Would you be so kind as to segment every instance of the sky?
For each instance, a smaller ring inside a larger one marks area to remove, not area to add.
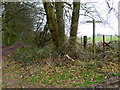
[[[102,24],[100,23],[96,23],[95,26],[95,31],[96,35],[100,33],[100,34],[109,35],[113,35],[118,34],[118,19],[115,14],[117,14],[113,11],[112,11],[108,14],[109,9],[108,8],[107,3],[105,3],[105,0],[81,0],[82,3],[89,2],[96,2],[95,5],[95,7],[100,14],[103,19],[104,22]],[[90,21],[93,19],[82,16],[80,16],[79,20],[78,35],[76,36],[82,36],[80,35],[85,36],[83,35],[92,36],[93,34],[93,24],[91,23],[87,23],[85,22],[89,20]],[[110,6],[114,8],[115,8],[115,9],[118,13],[118,1],[120,0],[116,1],[118,0],[107,0],[111,2]],[[112,4],[113,2],[113,6]],[[107,19],[108,17],[108,21]]]
[[[95,2],[93,3],[94,5],[94,6],[98,12],[99,12],[101,17],[102,17],[104,22],[103,24],[99,23],[96,23],[95,26],[96,26],[95,29],[96,35],[100,33],[100,34],[109,35],[113,35],[118,34],[118,18],[116,16],[114,11],[112,11],[108,14],[109,9],[108,8],[107,4],[106,4],[105,0],[81,0],[81,3],[92,2]],[[92,36],[93,32],[93,28],[92,23],[87,23],[85,22],[89,20],[91,21],[92,19],[87,17],[81,16],[80,15],[78,29],[78,33],[77,35],[79,38],[82,34],[82,36],[86,35],[88,36]],[[110,2],[111,2],[110,5],[112,7],[118,12],[118,3],[120,0],[106,0]],[[72,0],[65,0],[68,1],[70,3],[72,3]],[[25,1],[29,1],[31,0],[27,0]],[[37,0],[35,1],[40,1],[38,0]],[[79,12],[82,13],[82,11]],[[107,20],[108,17],[108,22]],[[105,23],[107,22],[108,24]]]
[[[80,0],[82,4],[83,3],[90,2],[95,2],[93,3],[94,5],[94,6],[98,12],[99,12],[101,17],[102,17],[104,22],[102,23],[104,24],[98,23],[95,24],[95,29],[96,35],[100,33],[100,34],[109,35],[113,35],[118,34],[118,18],[116,16],[114,11],[111,11],[108,15],[108,12],[109,10],[107,5],[105,1],[105,0],[84,0]],[[92,36],[93,32],[93,28],[92,23],[84,23],[89,20],[91,21],[93,19],[86,17],[82,16],[81,15],[79,19],[78,32],[77,36],[80,37],[82,34],[82,36],[86,35],[88,36]],[[107,1],[111,2],[110,3],[110,6],[114,8],[115,8],[115,9],[118,13],[118,3],[120,0],[106,0]],[[64,1],[68,1],[70,3],[74,2],[72,1],[74,0],[62,0]],[[43,0],[33,0],[36,1],[40,1],[40,2]],[[26,1],[34,1],[32,0],[25,0]],[[81,9],[80,12],[81,13],[82,13]],[[22,1],[24,1],[22,0],[20,0]],[[107,19],[108,17],[108,21]],[[109,24],[106,24],[107,23]]]

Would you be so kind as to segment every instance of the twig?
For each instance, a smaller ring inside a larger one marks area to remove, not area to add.
[[[70,55],[64,55],[70,60],[74,61],[76,61],[69,56]]]

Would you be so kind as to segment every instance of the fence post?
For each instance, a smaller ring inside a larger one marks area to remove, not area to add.
[[[110,35],[110,43],[111,41],[110,45],[112,48],[112,35]]]
[[[103,35],[103,59],[105,56],[105,35]]]
[[[87,36],[84,36],[84,50],[87,46]]]
[[[93,18],[93,57],[95,60],[95,20]]]
[[[103,35],[103,53],[105,50],[105,35]]]
[[[82,47],[82,34],[81,36],[81,49]]]

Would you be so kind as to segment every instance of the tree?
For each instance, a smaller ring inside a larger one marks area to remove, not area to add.
[[[56,12],[56,16],[58,27],[58,32],[59,36],[58,34],[60,46],[62,46],[63,43],[64,45],[65,37],[65,26],[63,17],[63,13],[64,3],[62,2],[57,2],[57,0],[56,0],[55,5]]]
[[[65,29],[63,28],[65,28],[64,24],[63,13],[63,2],[58,2],[60,3],[56,2],[55,1],[55,6],[54,3],[48,2],[44,2],[43,5],[44,3],[45,13],[46,11],[48,25],[51,33],[52,39],[56,47],[58,47],[62,46],[63,42],[64,44],[65,38]]]
[[[49,27],[51,34],[51,36],[55,46],[58,47],[59,47],[59,42],[58,31],[58,27],[56,18],[55,11],[52,5],[51,6],[51,2],[43,2],[45,11],[47,16],[48,27]]]
[[[80,3],[81,2],[73,2],[73,6],[72,19],[71,25],[70,36],[70,44],[75,45],[77,36],[78,23],[79,19]]]
[[[16,39],[21,38],[25,40],[25,38],[30,37],[31,33],[33,32],[32,29],[34,25],[33,22],[34,22],[34,18],[32,18],[32,8],[30,6],[29,7],[30,3],[27,4],[29,4],[28,6],[26,3],[14,2],[6,2],[2,4],[4,5],[4,7],[3,16],[2,14],[3,30],[3,44],[10,45],[16,42]]]
[[[63,42],[64,44],[65,38],[65,28],[63,16],[63,11],[64,3],[62,2],[54,2],[56,3],[48,2],[43,2],[47,18],[48,24],[52,37],[54,43],[56,47],[58,47],[62,46]],[[70,42],[76,43],[74,42],[76,42],[77,34],[78,25],[79,15],[80,6],[80,2],[74,2],[73,5],[72,21],[71,25],[70,36]]]

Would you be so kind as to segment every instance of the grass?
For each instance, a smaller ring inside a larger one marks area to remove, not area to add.
[[[50,87],[67,88],[86,87],[91,87],[87,85],[91,85],[97,83],[102,83],[108,78],[112,76],[120,76],[119,70],[118,67],[118,61],[116,60],[114,60],[116,56],[111,59],[114,59],[109,61],[99,60],[101,61],[93,60],[86,60],[78,59],[73,62],[74,61],[70,61],[70,63],[65,65],[58,65],[53,62],[48,64],[49,63],[42,64],[41,62],[45,60],[46,60],[50,61],[51,59],[52,54],[55,55],[55,51],[52,51],[52,48],[48,47],[42,48],[44,49],[32,47],[23,47],[18,49],[4,62],[3,63],[3,87],[21,87],[36,88],[40,87],[43,88]],[[58,57],[57,58],[53,58],[56,62]],[[12,84],[11,85],[11,80],[14,83]]]
[[[96,36],[95,40],[97,41],[95,42],[102,42],[103,41],[103,37],[101,36]],[[108,42],[110,41],[110,36],[105,36],[105,41]],[[112,36],[112,40],[114,41],[119,39],[118,38],[117,36]],[[92,37],[88,37],[87,40],[91,42],[92,42],[93,38],[92,40]],[[77,41],[81,42],[81,38],[77,38]]]
[[[64,87],[81,87],[90,84],[99,83],[103,83],[105,79],[106,79],[110,76],[108,75],[113,72],[113,71],[117,73],[116,75],[118,75],[118,71],[116,65],[112,67],[108,66],[105,66],[101,68],[95,68],[92,66],[87,62],[86,61],[86,66],[88,67],[83,67],[83,65],[79,66],[72,65],[70,66],[64,66],[60,67],[53,65],[49,66],[47,65],[43,66],[39,65],[36,64],[31,66],[25,67],[21,67],[20,63],[15,65],[14,63],[9,67],[3,70],[4,75],[5,75],[4,77],[10,78],[14,80],[15,79],[20,80],[24,80],[24,82],[20,84],[26,83],[28,82],[32,84],[33,85],[38,85],[38,84],[42,86],[43,87],[59,87],[57,86]],[[110,73],[105,74],[107,73],[98,74],[99,70],[106,72],[106,71]],[[95,62],[89,62],[95,64],[97,63]],[[22,68],[19,68],[20,67]],[[68,86],[65,86],[66,85]]]
[[[73,64],[65,66],[60,66],[52,65],[45,65],[43,66],[39,64],[34,64],[30,66],[24,66],[23,68],[22,64],[17,62],[18,61],[12,62],[14,61],[6,61],[8,62],[4,63],[4,66],[9,64],[10,66],[6,67],[8,68],[3,68],[3,78],[9,78],[13,80],[16,80],[21,81],[23,82],[19,84],[21,85],[28,82],[32,85],[30,86],[34,85],[36,86],[38,85],[42,87],[67,87],[67,88],[71,87],[75,88],[76,87],[84,87],[86,85],[97,83],[103,83],[105,79],[109,78],[112,72],[115,75],[119,76],[120,75],[118,71],[118,67],[116,62],[113,62],[108,63],[102,67],[97,67],[97,62],[95,61],[91,61],[91,62],[77,60],[76,62],[82,63],[84,62],[84,64],[79,64],[79,66],[75,64],[73,66]],[[8,85],[2,85],[5,87],[11,87]],[[16,82],[14,86],[16,87],[18,83]],[[104,62],[98,62],[102,64]],[[99,73],[101,71],[104,73]],[[111,64],[112,63],[112,66]],[[107,72],[109,73],[106,73]]]

